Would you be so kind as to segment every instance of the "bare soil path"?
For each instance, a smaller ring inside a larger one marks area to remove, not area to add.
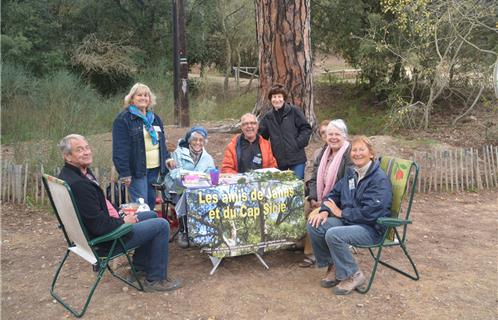
[[[420,281],[412,281],[383,267],[379,269],[373,288],[366,296],[354,293],[349,296],[337,297],[330,290],[319,287],[319,279],[325,271],[313,268],[303,269],[297,266],[303,257],[302,252],[285,250],[271,253],[264,257],[271,269],[265,270],[253,255],[226,259],[212,277],[208,275],[211,265],[207,256],[199,253],[197,249],[180,250],[174,243],[170,244],[170,274],[185,279],[185,287],[173,293],[142,293],[127,287],[107,273],[97,289],[86,315],[87,319],[341,319],[497,319],[497,224],[498,212],[497,189],[478,193],[466,193],[417,195],[413,211],[414,224],[410,227],[409,250],[418,266],[421,276]],[[37,210],[3,204],[2,208],[2,276],[1,319],[58,319],[71,318],[70,314],[51,298],[48,291],[54,272],[65,249],[63,237],[56,225],[56,220],[49,210]],[[62,296],[74,301],[82,301],[95,275],[88,264],[75,258],[71,260],[61,287]],[[371,263],[368,252],[361,251],[355,256],[364,271]],[[403,263],[397,252],[389,250],[386,255],[392,262]]]

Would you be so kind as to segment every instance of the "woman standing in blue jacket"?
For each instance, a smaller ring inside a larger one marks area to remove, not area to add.
[[[385,228],[377,223],[377,218],[391,216],[392,188],[389,179],[381,168],[379,161],[374,160],[374,152],[372,144],[366,136],[359,136],[352,139],[351,146],[351,159],[354,165],[348,169],[346,175],[335,185],[333,189],[323,200],[319,214],[309,219],[307,228],[316,258],[318,267],[328,267],[326,275],[321,281],[321,286],[327,288],[332,287],[335,294],[344,295],[363,285],[366,279],[356,263],[349,249],[349,245],[354,244],[366,245],[375,244],[380,241]]]
[[[155,206],[156,191],[152,184],[157,181],[158,175],[167,173],[166,162],[171,160],[165,143],[165,134],[162,120],[151,109],[156,103],[156,98],[148,86],[137,82],[124,99],[124,110],[119,113],[114,121],[112,132],[113,162],[122,180],[129,188],[131,201],[136,202],[138,198],[143,198],[152,210]]]

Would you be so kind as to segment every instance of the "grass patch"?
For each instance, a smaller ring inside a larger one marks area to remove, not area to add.
[[[346,122],[350,134],[363,134],[368,136],[382,134],[385,130],[386,119],[385,110],[381,107],[375,106],[373,102],[374,98],[371,93],[363,88],[347,83],[341,83],[330,86],[322,84],[315,85],[315,112],[318,122],[328,119],[334,119],[341,118]]]
[[[191,105],[191,121],[216,121],[226,119],[239,119],[244,113],[251,112],[255,104],[257,97],[257,91],[253,90],[244,94],[239,94],[236,92],[229,93],[230,97],[224,98],[215,94],[209,94],[209,92],[219,92],[222,90],[220,84],[213,83],[208,85],[204,88],[205,92],[193,99]]]

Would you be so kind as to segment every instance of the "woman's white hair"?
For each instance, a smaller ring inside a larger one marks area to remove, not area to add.
[[[335,128],[341,131],[342,135],[346,138],[348,138],[348,131],[347,127],[345,123],[342,119],[337,119],[330,121],[330,122],[327,126],[327,133],[330,129]]]
[[[150,97],[150,102],[148,108],[153,108],[156,104],[156,97],[152,92],[150,88],[146,85],[141,83],[136,83],[130,90],[130,92],[125,96],[124,101],[124,106],[125,108],[129,106],[135,94],[140,90],[140,91],[144,91],[148,93]]]
[[[208,142],[208,139],[204,137],[201,133],[194,131],[190,136],[188,140],[189,145],[194,138],[203,138],[204,140],[204,146],[206,146]]]
[[[71,149],[71,141],[74,140],[83,140],[87,142],[88,142],[86,138],[84,136],[77,134],[70,134],[66,136],[59,142],[58,146],[62,154],[65,155],[70,154],[72,150]]]

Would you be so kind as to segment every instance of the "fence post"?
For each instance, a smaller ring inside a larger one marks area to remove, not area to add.
[[[487,147],[489,160],[489,164],[490,172],[491,176],[490,179],[493,185],[496,187],[498,186],[498,181],[497,172],[494,163],[493,151],[493,147],[492,145],[488,145]]]
[[[41,187],[41,201],[42,205],[45,204],[45,188],[43,187]],[[41,168],[41,170],[40,170],[43,175],[44,173],[44,168],[42,163]]]
[[[492,162],[493,169],[494,173],[495,182],[495,186],[498,187],[498,147],[491,146],[491,155],[494,159]],[[494,148],[494,153],[493,151]]]
[[[486,154],[486,150],[485,145],[482,149],[483,166],[484,176],[485,179],[484,180],[486,184],[486,187],[489,188],[488,173]]]
[[[480,162],[479,151],[480,150],[476,149],[476,159],[475,163],[476,169],[476,174],[478,189],[483,189],[483,185],[480,168]]]
[[[0,187],[1,189],[1,198],[2,202],[4,202],[6,201],[5,197],[6,185],[7,178],[6,180],[6,164],[7,163],[3,162],[1,164],[1,180],[2,182]]]

